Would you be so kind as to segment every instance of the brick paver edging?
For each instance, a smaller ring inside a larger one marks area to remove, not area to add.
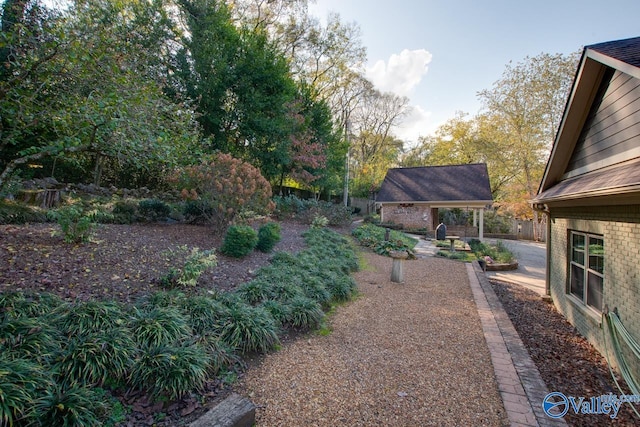
[[[511,426],[567,426],[566,422],[562,419],[552,419],[545,414],[542,408],[542,402],[548,391],[546,385],[542,379],[538,370],[529,355],[480,266],[477,262],[466,264],[472,290],[491,357],[498,386]]]

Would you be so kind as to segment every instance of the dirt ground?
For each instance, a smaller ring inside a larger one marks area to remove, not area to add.
[[[113,299],[123,302],[132,302],[143,295],[163,289],[161,279],[173,267],[178,267],[184,262],[187,252],[179,250],[180,246],[197,247],[202,250],[217,249],[222,245],[222,237],[216,235],[207,226],[169,224],[99,225],[89,243],[79,244],[65,244],[60,236],[51,235],[58,229],[56,224],[32,224],[27,226],[0,225],[0,291],[15,290],[47,292],[54,293],[68,300]],[[198,282],[198,289],[211,289],[230,290],[251,279],[256,270],[269,262],[271,255],[255,251],[243,259],[237,259],[217,253],[218,266],[203,273]],[[306,247],[301,233],[309,227],[295,222],[284,222],[282,226],[282,240],[275,246],[274,251],[296,252]]]

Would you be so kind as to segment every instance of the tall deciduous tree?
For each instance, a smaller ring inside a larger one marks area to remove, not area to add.
[[[278,176],[280,169],[279,165],[288,161],[288,132],[290,125],[287,107],[296,97],[296,88],[285,59],[269,41],[263,30],[251,31],[245,28],[237,28],[232,21],[230,11],[223,1],[196,0],[179,0],[187,19],[188,35],[184,42],[186,48],[181,53],[178,71],[179,81],[176,87],[184,87],[188,97],[196,103],[205,135],[211,137],[212,148],[231,153],[250,162],[259,167],[265,177],[272,179]]]
[[[151,60],[160,54],[155,30],[164,31],[156,18],[165,14],[161,2],[115,2],[96,0],[82,0],[71,5],[54,20],[47,20],[43,40],[31,49],[15,50],[11,58],[13,70],[9,78],[0,82],[0,114],[3,118],[0,145],[3,161],[0,173],[0,185],[18,168],[27,163],[57,156],[63,161],[83,161],[92,163],[94,182],[99,183],[105,161],[117,166],[143,170],[164,162],[170,163],[193,151],[192,144],[198,139],[190,109],[169,101],[163,94],[160,86],[148,71]]]
[[[403,147],[402,141],[398,140],[392,133],[394,127],[398,125],[407,111],[408,99],[391,93],[381,93],[373,89],[369,89],[354,111],[350,119],[352,124],[353,135],[351,139],[350,157],[353,170],[354,190],[357,195],[368,195],[371,186],[375,186],[380,184],[388,168],[394,166]]]
[[[522,172],[516,178],[529,199],[533,197],[537,190],[551,146],[560,122],[577,63],[577,54],[567,55],[541,54],[532,58],[528,57],[522,62],[514,65],[508,64],[501,79],[495,82],[492,88],[479,92],[479,98],[484,104],[487,116],[495,123],[499,123],[499,129],[506,141],[505,146],[509,150],[514,167]]]

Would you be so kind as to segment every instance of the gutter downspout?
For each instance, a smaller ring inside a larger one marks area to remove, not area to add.
[[[551,255],[550,242],[551,244],[551,217],[549,208],[545,204],[539,203],[533,203],[532,206],[534,210],[543,214],[547,216],[546,237],[546,260],[545,283],[545,296],[551,297],[550,292],[550,273],[549,262]]]

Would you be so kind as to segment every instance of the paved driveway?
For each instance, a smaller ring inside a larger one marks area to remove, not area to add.
[[[520,240],[516,241],[512,240],[503,240],[502,242],[511,250],[518,261],[519,265],[517,270],[496,272],[486,271],[487,277],[508,282],[520,284],[542,295],[545,295],[546,259],[546,243],[542,243]],[[496,240],[486,239],[494,244]]]

